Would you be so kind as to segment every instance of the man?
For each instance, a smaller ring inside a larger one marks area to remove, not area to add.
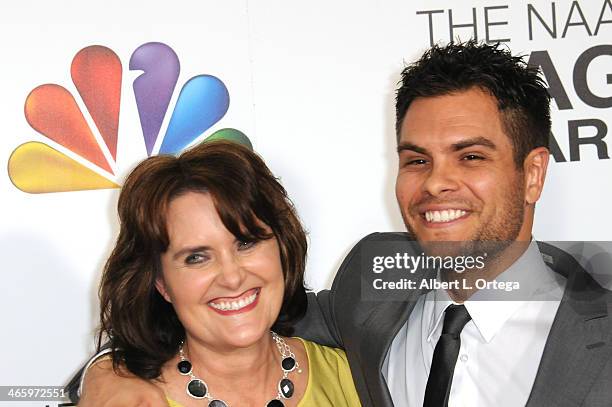
[[[570,256],[551,246],[530,244],[535,207],[543,187],[549,156],[547,147],[550,130],[549,96],[536,71],[498,47],[472,42],[430,48],[421,59],[403,71],[396,105],[399,166],[395,192],[409,234],[426,247],[431,242],[503,242],[492,265],[475,274],[488,281],[509,280],[528,275],[547,287],[545,298],[533,286],[522,292],[525,297],[515,301],[476,301],[474,291],[459,288],[411,290],[401,301],[368,301],[359,295],[365,271],[361,269],[365,248],[373,243],[406,241],[406,234],[373,234],[363,239],[346,257],[330,290],[310,295],[308,315],[296,329],[296,335],[345,349],[363,406],[599,406],[612,405],[612,294],[599,286]],[[137,379],[119,379],[100,366],[87,374],[86,392],[107,392],[110,387],[126,389],[123,393],[99,397],[110,405],[120,405],[120,397],[163,400]]]

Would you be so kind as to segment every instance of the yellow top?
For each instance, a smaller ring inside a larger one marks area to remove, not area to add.
[[[352,378],[348,362],[344,350],[324,346],[299,338],[303,343],[308,356],[309,370],[309,375],[307,387],[297,407],[317,406],[322,407],[330,406],[337,407],[356,407],[361,406]],[[183,407],[169,398],[168,398],[169,407]]]

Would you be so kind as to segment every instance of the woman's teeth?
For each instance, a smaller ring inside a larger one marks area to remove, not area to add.
[[[236,301],[223,301],[215,303],[216,302],[209,302],[210,306],[218,310],[224,311],[228,311],[239,310],[253,303],[257,297],[258,293],[257,292],[247,297]]]

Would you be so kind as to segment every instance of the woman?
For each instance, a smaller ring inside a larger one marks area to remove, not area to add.
[[[201,144],[177,157],[163,156],[152,157],[139,164],[128,177],[119,198],[120,232],[116,246],[106,264],[101,285],[101,328],[99,343],[106,337],[110,340],[113,366],[117,372],[124,368],[162,388],[171,406],[308,406],[313,405],[354,406],[359,404],[344,352],[291,337],[293,323],[304,315],[307,304],[303,280],[307,244],[304,232],[285,191],[258,156],[238,143],[215,141]]]

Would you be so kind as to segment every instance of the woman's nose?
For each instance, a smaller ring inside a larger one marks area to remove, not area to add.
[[[237,289],[241,287],[245,277],[245,270],[243,266],[238,259],[234,256],[228,254],[223,260],[220,268],[219,275],[217,279],[217,283],[229,289]]]

